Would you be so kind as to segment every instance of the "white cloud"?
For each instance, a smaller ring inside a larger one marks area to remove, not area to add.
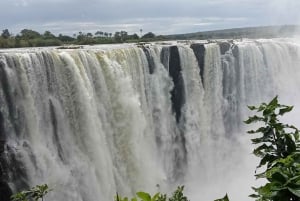
[[[295,23],[299,19],[298,9],[300,6],[300,0],[162,0],[153,0],[149,1],[135,0],[0,0],[0,7],[3,8],[0,14],[0,25],[3,29],[7,28],[12,29],[15,34],[25,28],[33,29],[41,32],[48,30],[57,33],[74,33],[79,31],[90,32],[101,30],[108,32],[112,32],[123,30],[134,33],[141,28],[146,32],[151,31],[158,34],[170,34],[219,29],[248,26],[255,26],[259,25]]]
[[[13,3],[15,6],[20,7],[26,7],[33,1],[31,0],[14,0]]]

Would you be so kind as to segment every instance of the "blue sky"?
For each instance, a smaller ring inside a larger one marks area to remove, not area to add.
[[[300,0],[0,0],[1,13],[0,11],[1,30],[7,28],[15,34],[26,28],[36,30],[42,33],[47,30],[57,34],[61,33],[71,35],[79,31],[95,33],[97,31],[112,32],[124,30],[130,33],[139,33],[140,28],[145,33],[151,31],[157,34],[170,34],[183,33],[230,28],[269,25],[296,24],[300,24]]]

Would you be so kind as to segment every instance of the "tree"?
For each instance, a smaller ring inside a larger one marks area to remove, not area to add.
[[[252,139],[253,144],[259,145],[252,151],[255,155],[261,158],[261,160],[257,168],[265,167],[264,171],[255,175],[257,179],[260,178],[265,178],[268,182],[264,185],[257,188],[253,188],[256,193],[249,196],[257,199],[257,201],[300,201],[300,156],[299,133],[298,129],[292,125],[284,124],[279,121],[279,116],[282,116],[286,113],[291,111],[294,107],[279,104],[276,96],[273,100],[268,103],[263,103],[259,106],[249,106],[249,109],[263,114],[260,116],[254,115],[244,122],[248,124],[259,122],[265,125],[255,130],[248,131],[249,134],[260,134],[259,137]]]
[[[155,34],[151,32],[149,32],[142,36],[143,39],[151,39],[155,38]]]
[[[93,36],[93,34],[91,33],[87,33],[87,35],[86,36],[90,38],[94,37]]]
[[[75,40],[75,38],[65,35],[61,34],[59,34],[58,39],[63,42],[70,42]]]
[[[118,42],[122,42],[122,40],[121,33],[119,32],[115,32],[114,37],[114,39]]]
[[[130,35],[129,34],[128,39],[137,40],[139,39],[139,37],[136,33],[132,35]]]
[[[5,39],[9,39],[7,38],[11,37],[11,34],[8,29],[4,29],[2,32],[1,36]]]
[[[79,41],[83,41],[85,37],[86,36],[82,33],[84,32],[79,31],[81,32],[78,32],[77,39]]]
[[[47,39],[54,39],[57,37],[49,31],[45,31],[43,35],[44,38]]]
[[[96,34],[94,35],[101,37],[103,36],[103,32],[102,31],[98,31],[94,33]]]
[[[37,32],[32,30],[27,29],[23,29],[21,32],[21,36],[22,38],[27,40],[31,39],[38,38],[41,36],[40,33]]]

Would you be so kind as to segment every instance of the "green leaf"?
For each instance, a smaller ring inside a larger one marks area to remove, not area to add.
[[[299,198],[300,198],[300,189],[298,189],[288,188],[289,191],[293,194]]]
[[[150,194],[149,194],[145,192],[137,192],[136,195],[144,201],[151,201],[151,198]]]
[[[226,194],[223,198],[215,200],[216,201],[229,201],[228,195]]]
[[[256,110],[257,109],[256,106],[246,106],[251,110]]]
[[[281,183],[279,184],[284,184],[286,181],[286,177],[288,177],[281,172],[276,171],[276,172],[271,175],[272,181],[275,181]]]
[[[261,117],[255,115],[251,117],[250,117],[246,120],[243,122],[247,124],[254,123],[260,121],[264,121],[264,119],[265,118]]]
[[[157,199],[160,195],[160,193],[156,193],[151,199],[151,201],[156,201]]]
[[[265,154],[264,150],[268,150],[270,147],[264,143],[265,144],[263,144],[255,149],[254,150],[253,152],[256,156],[263,157]]]
[[[257,189],[258,194],[268,198],[270,198],[274,196],[276,196],[277,192],[275,191],[273,191],[274,185],[271,183],[267,183],[266,185],[262,186]]]
[[[286,142],[287,150],[289,154],[295,151],[296,151],[296,145],[294,141],[290,135],[285,135],[286,139]]]
[[[285,106],[285,107],[279,110],[279,115],[283,115],[288,112],[290,112],[293,108],[293,106]]]
[[[256,179],[262,178],[266,178],[266,173],[265,172],[261,172],[263,173],[255,174]]]
[[[262,103],[258,108],[257,112],[261,112],[262,111],[266,108],[267,104],[266,103]]]
[[[249,196],[249,197],[254,198],[259,198],[261,196],[256,194],[252,194],[250,195]]]
[[[278,105],[278,96],[275,96],[267,106],[268,107],[277,107]]]
[[[256,168],[262,167],[264,165],[268,164],[272,162],[276,159],[276,156],[268,154],[266,154],[262,159],[260,162],[259,166]]]

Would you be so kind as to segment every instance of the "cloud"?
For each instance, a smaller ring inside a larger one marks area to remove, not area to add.
[[[24,7],[28,6],[31,2],[31,0],[14,0],[13,2],[14,6],[19,7]]]
[[[101,30],[101,31],[113,33],[116,31],[126,30],[129,34],[138,33],[140,29],[144,29],[144,33],[149,32],[153,32],[156,34],[165,34],[186,33],[188,29],[194,32],[206,30],[210,30],[216,27],[236,22],[244,23],[248,19],[244,18],[231,18],[209,17],[205,18],[187,17],[157,17],[155,18],[138,18],[124,19],[112,21],[104,22],[98,21],[54,21],[42,24],[19,24],[16,29],[22,29],[23,26],[28,27],[34,30],[39,30],[42,32],[49,30],[54,33],[57,34],[61,33],[65,34],[72,35],[81,31],[87,33],[89,32],[94,33]]]
[[[285,24],[298,22],[299,16],[297,8],[300,8],[300,0],[200,0],[153,0],[149,1],[133,0],[0,0],[0,7],[4,8],[0,14],[0,25],[2,25],[2,29],[8,28],[16,33],[25,28],[30,28],[41,32],[48,30],[58,33],[72,33],[80,31],[89,32],[93,32],[100,29],[109,32],[114,32],[120,30],[124,30],[130,32],[139,32],[139,28],[159,34],[163,34],[182,33],[215,29],[276,24]]]

